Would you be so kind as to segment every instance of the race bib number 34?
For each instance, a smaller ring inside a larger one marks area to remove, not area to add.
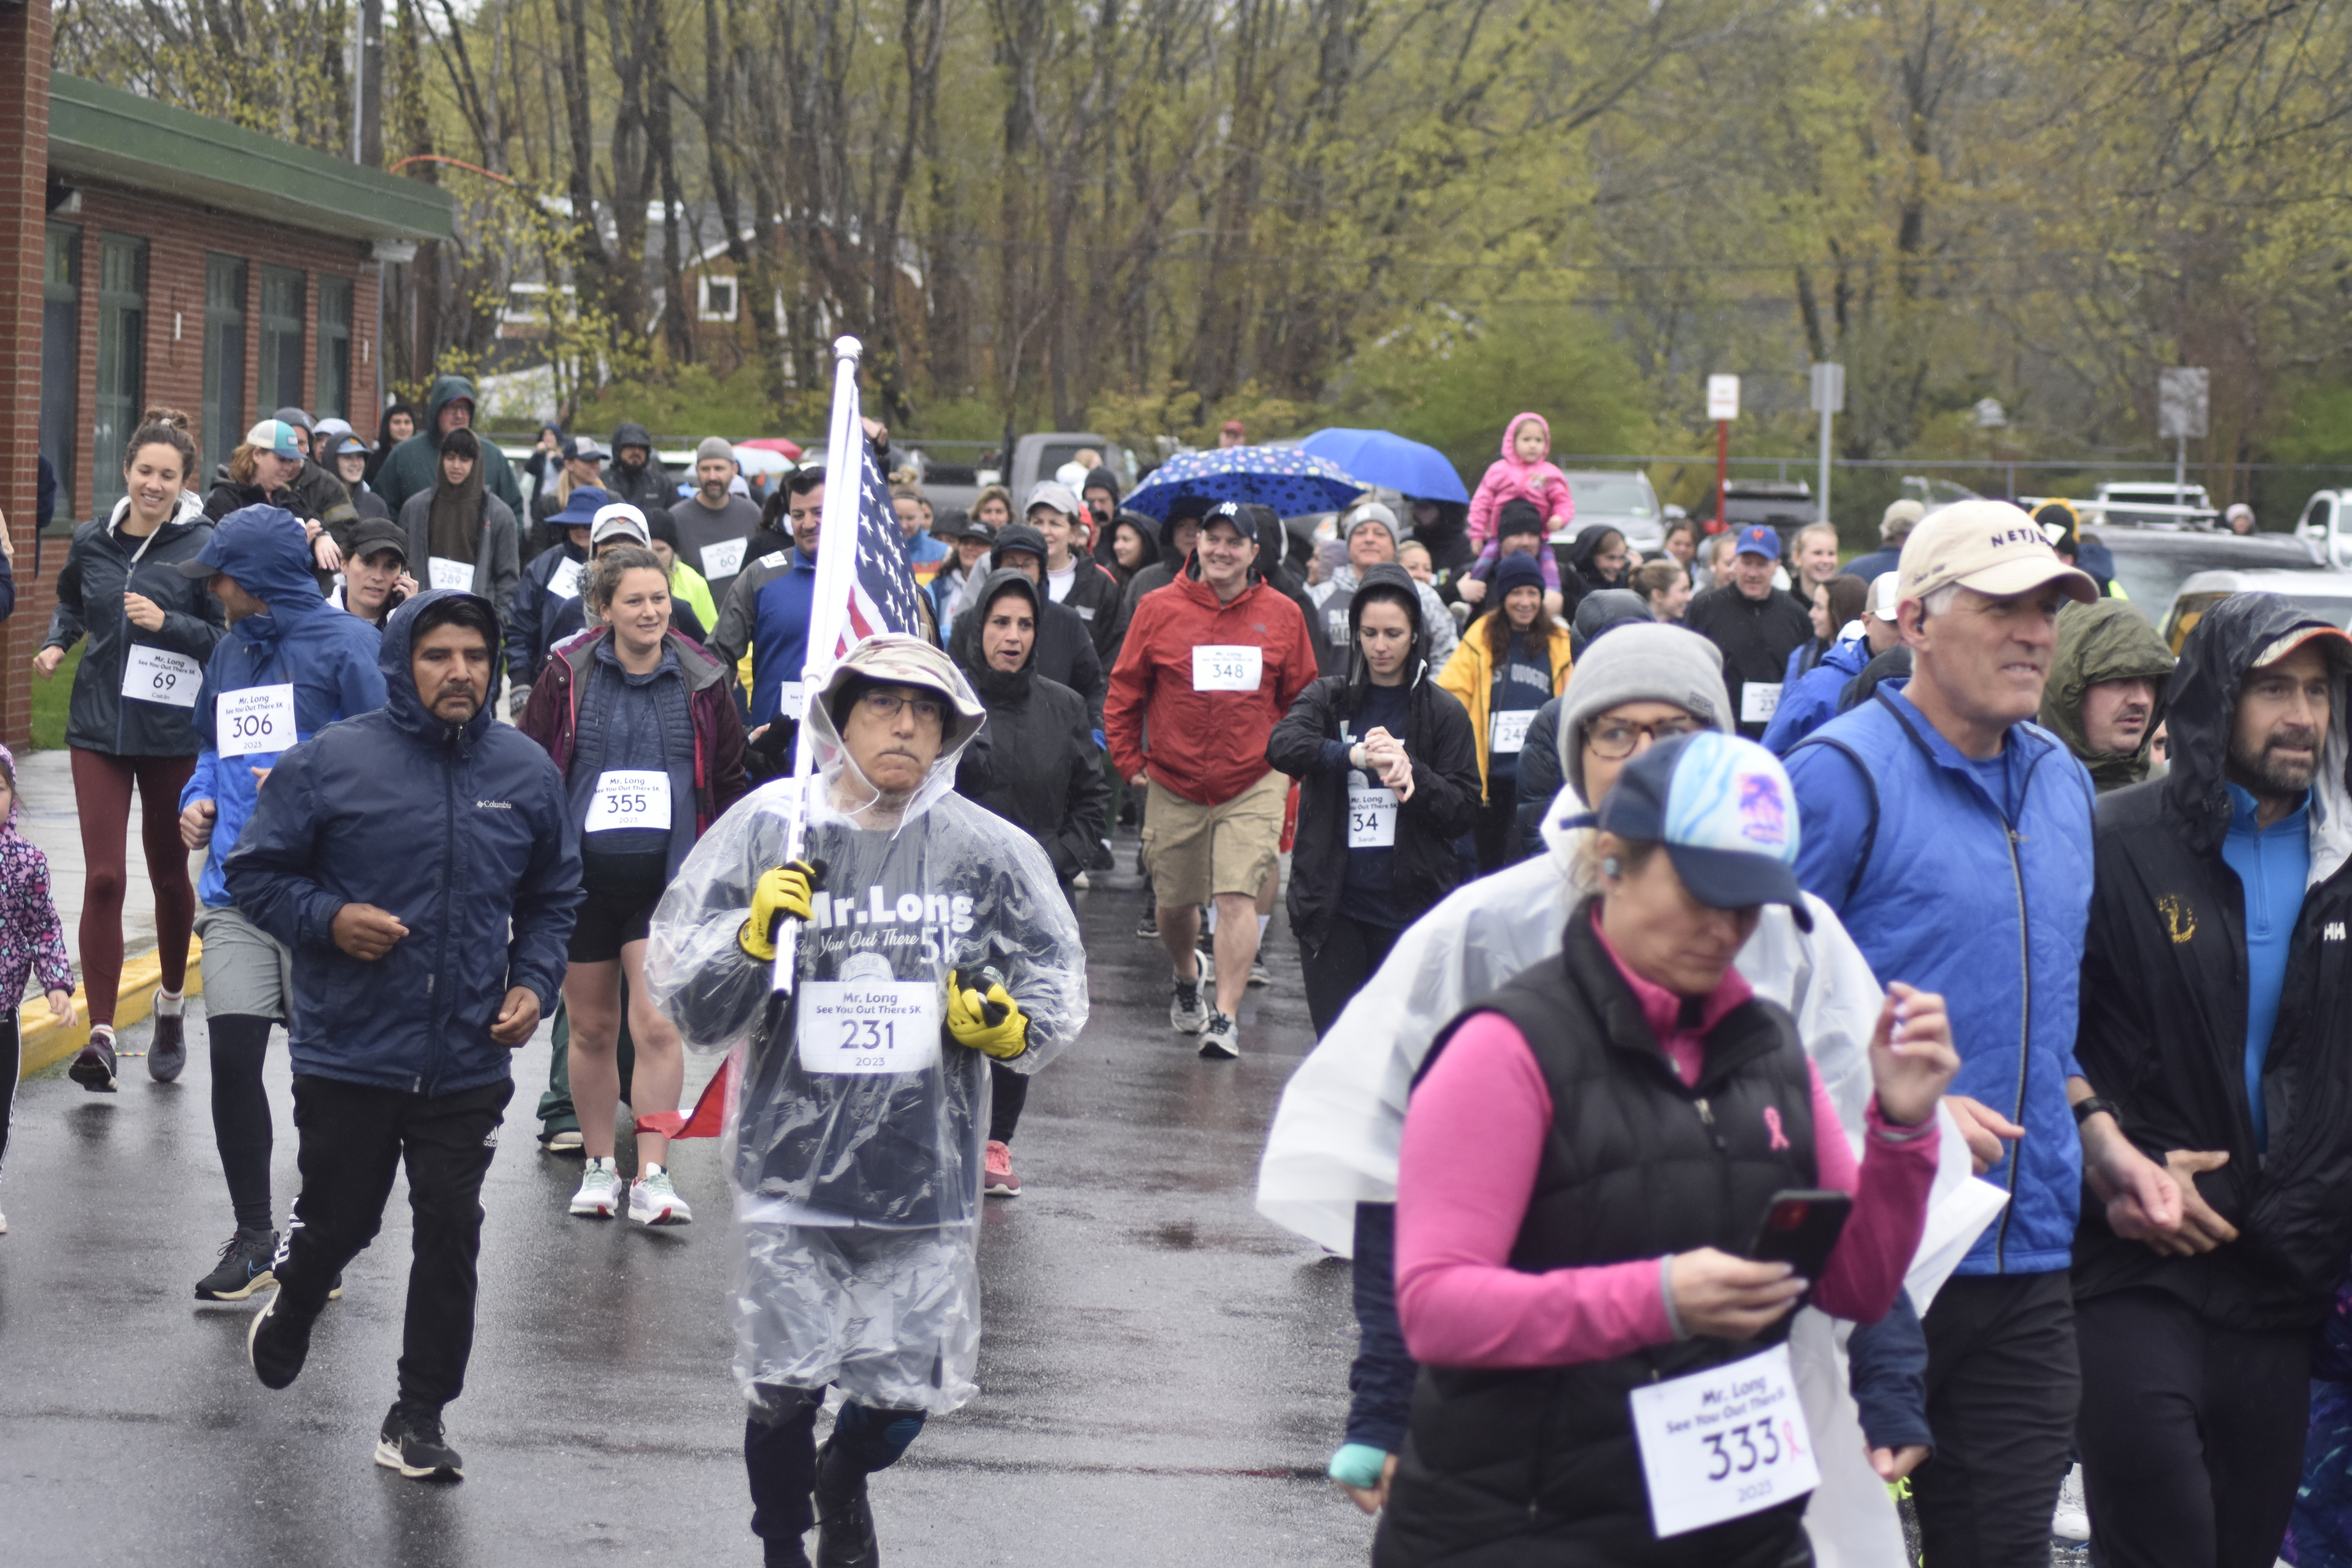
[[[1258,691],[1262,679],[1264,656],[1262,648],[1252,645],[1221,646],[1196,646],[1192,650],[1192,685],[1195,691]]]
[[[1748,1515],[1800,1498],[1820,1485],[1821,1477],[1793,1377],[1788,1349],[1783,1345],[1738,1362],[1633,1391],[1629,1398],[1657,1537],[1663,1539]]]
[[[1348,845],[1349,848],[1391,847],[1395,842],[1399,803],[1395,793],[1385,785],[1367,786],[1351,779],[1349,788],[1349,816]]]
[[[124,697],[193,710],[197,700],[204,670],[195,659],[169,650],[134,644],[128,648],[121,693]]]
[[[936,983],[875,979],[866,980],[803,981],[799,1005],[798,1046],[802,1068],[813,1074],[894,1074],[927,1070],[940,1061],[939,988]]]
[[[293,688],[289,682],[221,693],[215,700],[215,751],[224,757],[282,752],[297,743]]]

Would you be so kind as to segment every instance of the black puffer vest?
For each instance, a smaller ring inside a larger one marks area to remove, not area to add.
[[[1555,1112],[1510,1263],[1528,1272],[1648,1258],[1708,1246],[1744,1251],[1776,1191],[1816,1185],[1811,1075],[1792,1019],[1778,1005],[1755,998],[1727,1014],[1707,1037],[1700,1082],[1685,1088],[1595,932],[1589,902],[1571,914],[1560,959],[1530,969],[1457,1017],[1429,1055],[1433,1064],[1462,1021],[1479,1012],[1501,1013],[1528,1038]],[[1632,1389],[1751,1355],[1787,1336],[1788,1318],[1749,1342],[1696,1338],[1604,1361],[1546,1369],[1478,1370],[1424,1366],[1413,1395],[1410,1431],[1375,1543],[1375,1568],[1441,1563],[1466,1568],[1576,1568],[1650,1564],[1766,1568],[1811,1561],[1801,1521],[1804,1500],[1662,1542],[1655,1539],[1628,1401]]]

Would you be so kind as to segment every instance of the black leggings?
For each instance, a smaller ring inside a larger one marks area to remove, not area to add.
[[[1517,793],[1514,780],[1488,780],[1486,802],[1479,807],[1474,828],[1481,876],[1489,875],[1515,864],[1524,858],[1521,836],[1517,825]]]
[[[228,1015],[207,1017],[212,1074],[211,1103],[216,1144],[238,1228],[260,1232],[272,1228],[271,1163],[274,1147],[273,1116],[262,1079],[268,1037],[276,1020],[254,1016]]]
[[[2077,1430],[2098,1562],[2107,1568],[2266,1568],[2276,1560],[2302,1477],[2309,1404],[2310,1331],[2252,1332],[2211,1326],[2168,1292],[2142,1289],[2095,1296],[2074,1308],[2084,1387]]]
[[[756,1536],[780,1549],[772,1557],[784,1562],[815,1520],[811,1494],[818,1473],[814,1423],[824,1398],[824,1390],[803,1390],[762,1384],[745,1429],[744,1452],[753,1512],[751,1526]],[[840,1406],[828,1445],[828,1462],[853,1475],[869,1475],[894,1464],[919,1432],[927,1418],[922,1411],[875,1410],[851,1402]]]
[[[1026,1101],[1030,1085],[1030,1076],[1017,1071],[1001,1062],[991,1060],[992,1102],[989,1140],[1009,1144],[1013,1138]]]
[[[17,1016],[10,1009],[4,1023],[0,1023],[0,1164],[4,1164],[8,1143],[14,1100],[21,1070],[21,1045]]]
[[[1302,953],[1302,972],[1312,1026],[1318,1039],[1327,1033],[1348,1004],[1389,954],[1401,932],[1395,928],[1368,923],[1337,914],[1321,945],[1311,954]]]

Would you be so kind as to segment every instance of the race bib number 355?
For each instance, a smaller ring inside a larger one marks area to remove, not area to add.
[[[1195,691],[1258,691],[1262,679],[1264,655],[1262,647],[1245,645],[1205,645],[1192,648],[1192,685]]]
[[[609,770],[601,773],[590,800],[583,829],[584,833],[632,829],[648,829],[667,832],[672,825],[670,780],[667,773],[656,770]]]
[[[1797,1499],[1819,1486],[1821,1479],[1785,1344],[1732,1363],[1633,1391],[1629,1398],[1657,1537],[1663,1539],[1748,1515]]]
[[[803,981],[799,1005],[798,1046],[802,1068],[812,1074],[893,1074],[927,1070],[940,1061],[939,988],[936,983],[877,980]]]

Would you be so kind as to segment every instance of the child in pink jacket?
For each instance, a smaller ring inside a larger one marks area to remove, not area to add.
[[[1566,530],[1572,522],[1575,509],[1565,475],[1548,460],[1550,441],[1548,423],[1537,413],[1524,411],[1510,421],[1501,442],[1501,456],[1485,473],[1471,500],[1466,531],[1472,544],[1482,549],[1494,539],[1499,507],[1508,500],[1522,499],[1534,503],[1553,532]]]

